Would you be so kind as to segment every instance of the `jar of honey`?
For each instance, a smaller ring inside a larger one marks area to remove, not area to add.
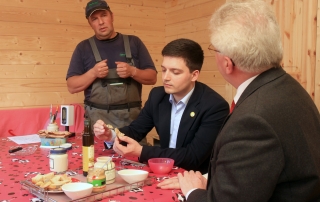
[[[100,192],[105,191],[106,185],[106,178],[105,174],[104,169],[100,168],[95,168],[91,166],[92,167],[89,167],[87,178],[87,182],[93,185],[93,192]]]
[[[94,168],[103,168],[105,173],[106,179],[106,184],[110,184],[114,182],[115,182],[116,174],[115,167],[115,163],[111,161],[112,159],[111,157],[103,156],[101,157],[97,157],[96,161],[98,161],[94,164]]]

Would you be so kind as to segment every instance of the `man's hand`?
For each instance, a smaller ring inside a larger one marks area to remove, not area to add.
[[[140,157],[142,151],[142,147],[138,142],[131,138],[127,136],[120,136],[116,138],[113,147],[114,151],[120,155],[125,156],[129,156]],[[121,141],[127,142],[127,146],[124,146],[120,144],[120,142]],[[119,142],[119,138],[120,140]]]
[[[180,185],[179,182],[178,177],[171,177],[173,178],[166,179],[158,184],[157,187],[160,187],[162,189],[180,189]]]
[[[115,62],[117,66],[117,74],[118,74],[120,78],[127,78],[133,76],[135,74],[136,68],[132,66],[131,67],[128,63],[124,62]]]
[[[104,122],[101,120],[97,120],[93,127],[94,127],[94,131],[93,129],[95,135],[98,139],[106,141],[110,141],[112,138],[112,134],[111,130],[107,127],[106,127]]]
[[[95,75],[97,78],[103,78],[107,76],[108,74],[108,69],[109,71],[107,64],[107,60],[103,60],[99,62],[95,64],[96,65],[92,68],[92,72],[93,70]]]
[[[181,173],[178,173],[179,184],[183,194],[185,195],[192,189],[206,189],[207,179],[201,175],[202,174],[198,171],[195,172],[191,170],[192,171],[185,171],[183,176]]]

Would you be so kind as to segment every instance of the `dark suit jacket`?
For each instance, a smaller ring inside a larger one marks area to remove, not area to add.
[[[140,162],[146,162],[149,158],[162,157],[171,158],[175,160],[175,166],[181,167],[187,170],[196,170],[206,174],[208,170],[210,156],[214,142],[221,127],[225,119],[229,112],[229,105],[220,95],[203,83],[196,82],[194,91],[189,100],[181,119],[178,131],[176,149],[169,148],[171,117],[171,104],[168,99],[170,95],[165,92],[163,86],[153,88],[150,93],[144,107],[138,117],[128,126],[118,129],[123,133],[138,141],[142,140],[150,131],[154,126],[159,136],[161,147],[153,146],[143,146],[142,152],[140,158]],[[190,115],[193,111],[194,116]]]
[[[233,112],[227,119],[215,142],[208,179],[207,190],[196,189],[188,196],[188,201],[244,202],[261,202],[265,201],[288,202],[320,201],[320,119],[319,112],[311,98],[298,82],[296,81],[281,68],[273,68],[261,74],[249,84],[241,96]]]

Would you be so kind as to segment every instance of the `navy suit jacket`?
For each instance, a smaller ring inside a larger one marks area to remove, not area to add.
[[[311,98],[301,85],[281,68],[273,68],[264,72],[252,81],[240,97],[231,115],[230,114],[216,140],[212,155],[208,178],[207,190],[198,189],[191,192],[187,201],[199,202],[203,201],[228,202],[262,202],[266,201],[283,202],[295,202],[320,201],[320,119],[319,112]]]
[[[142,140],[151,130],[154,126],[160,138],[160,147],[154,146],[143,146],[142,152],[140,158],[140,162],[146,162],[149,158],[162,157],[171,158],[175,160],[175,166],[181,167],[187,170],[195,170],[204,173],[208,172],[209,161],[214,142],[221,127],[225,119],[229,112],[229,105],[220,95],[203,83],[196,82],[194,91],[189,100],[181,118],[177,136],[176,149],[168,148],[170,139],[171,111],[172,104],[168,101],[170,95],[166,93],[163,86],[153,88],[150,93],[148,99],[136,120],[133,121],[130,125],[119,129],[124,134],[138,141]]]

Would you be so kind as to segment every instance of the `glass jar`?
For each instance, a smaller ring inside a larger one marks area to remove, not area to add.
[[[105,191],[106,185],[106,178],[105,174],[104,169],[99,168],[95,168],[92,166],[90,167],[89,168],[87,178],[87,182],[93,185],[93,192],[100,192]]]
[[[57,124],[55,123],[49,123],[47,127],[47,131],[54,132],[60,131],[59,130],[59,128]]]
[[[67,171],[68,167],[68,157],[67,150],[66,148],[62,148],[58,147],[60,148],[54,148],[50,149],[49,162],[50,167],[50,171],[57,172],[63,172]]]
[[[102,165],[105,172],[106,180],[106,184],[110,184],[115,182],[116,174],[115,167],[115,163],[113,162],[111,157],[97,157],[97,161],[94,165],[94,168],[102,168]],[[104,164],[109,161],[109,163],[105,165]]]

